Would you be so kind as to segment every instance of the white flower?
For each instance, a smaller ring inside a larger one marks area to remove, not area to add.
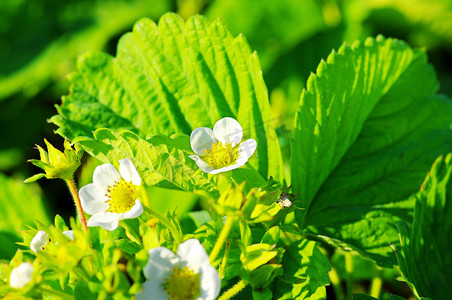
[[[144,274],[147,279],[143,286],[143,291],[136,295],[136,300],[152,299],[157,300],[175,299],[202,300],[216,299],[220,291],[221,285],[221,281],[217,271],[209,262],[209,257],[200,242],[195,239],[189,239],[178,246],[177,255],[168,249],[163,247],[154,248],[149,251],[149,260],[144,269]]]
[[[74,240],[74,234],[73,230],[69,230],[67,231],[63,231],[62,234],[66,236],[71,240]]]
[[[32,280],[33,268],[32,264],[28,263],[29,262],[25,262],[13,269],[10,275],[10,286],[14,288],[19,289],[23,287]]]
[[[201,170],[207,173],[215,174],[235,169],[245,165],[249,158],[255,151],[257,144],[254,139],[249,139],[241,143],[243,135],[243,130],[240,124],[233,118],[226,117],[218,121],[214,126],[213,130],[206,127],[200,127],[196,129],[191,133],[190,138],[191,146],[193,150],[197,155],[190,156]]]
[[[82,207],[85,212],[92,215],[86,224],[89,226],[100,226],[107,230],[115,230],[118,226],[119,221],[123,219],[130,219],[138,217],[143,211],[143,207],[139,199],[141,180],[138,172],[133,163],[129,158],[119,160],[119,173],[112,164],[108,163],[96,167],[93,176],[93,183],[87,185],[81,188],[79,192]]]
[[[30,247],[33,252],[38,253],[38,252],[43,250],[43,247],[47,245],[48,241],[49,241],[47,233],[44,231],[38,231],[34,238],[32,240],[30,244]]]

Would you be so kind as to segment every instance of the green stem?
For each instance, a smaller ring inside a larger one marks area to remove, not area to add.
[[[177,245],[178,245],[182,242],[182,238],[183,238],[180,232],[175,226],[175,225],[162,215],[156,211],[153,210],[148,207],[144,206],[144,210],[149,214],[153,216],[159,220],[161,222],[169,229],[175,240]]]
[[[329,277],[333,287],[335,294],[337,300],[345,300],[345,298],[344,291],[342,287],[340,278],[335,268],[332,267],[330,272],[329,273]]]
[[[74,179],[72,178],[65,180],[65,181],[72,195],[80,221],[82,225],[82,227],[85,233],[89,232],[88,231],[87,223],[85,217],[81,204],[81,202],[79,196]]]
[[[242,280],[241,280],[231,288],[221,295],[218,299],[219,300],[225,300],[229,299],[233,297],[241,291],[246,287],[248,283],[246,281]]]
[[[350,251],[345,253],[345,264],[347,276],[347,299],[352,300],[353,298],[353,257],[351,252]]]
[[[373,279],[371,283],[370,294],[370,295],[375,298],[379,299],[379,298],[381,291],[383,281],[382,281],[381,277],[377,277],[373,278]]]
[[[60,291],[45,287],[46,286],[40,286],[39,288],[45,295],[52,296],[58,299],[73,299],[75,298],[71,295]]]
[[[224,226],[211,252],[210,257],[210,264],[213,265],[223,246],[228,236],[230,231],[232,228],[235,221],[235,218],[232,216],[227,216],[226,224]]]
[[[226,245],[225,254],[224,254],[222,262],[220,266],[219,273],[220,279],[223,279],[224,275],[224,269],[225,269],[228,258],[230,248],[230,244],[229,241],[226,241]]]

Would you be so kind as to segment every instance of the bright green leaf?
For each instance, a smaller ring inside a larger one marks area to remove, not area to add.
[[[257,143],[256,155],[249,162],[265,178],[271,175],[277,179],[282,179],[283,169],[280,147],[275,133],[265,84],[262,75],[257,54],[252,52],[242,35],[234,38],[226,26],[219,20],[211,23],[201,16],[191,17],[185,22],[175,14],[165,14],[157,24],[148,19],[142,19],[135,24],[133,32],[127,33],[120,39],[116,58],[102,53],[88,53],[80,58],[78,64],[78,72],[71,76],[71,93],[63,99],[63,104],[58,107],[59,115],[52,118],[52,122],[59,126],[58,132],[71,140],[80,136],[91,137],[95,129],[103,127],[115,130],[126,129],[133,131],[142,138],[159,133],[169,135],[175,133],[189,134],[193,129],[203,126],[212,128],[216,121],[223,117],[235,117],[244,128],[244,136],[255,139]]]
[[[181,149],[179,143],[170,138],[163,135],[155,135],[146,140],[129,131],[123,131],[116,133],[107,129],[98,129],[94,134],[94,139],[88,138],[81,138],[77,140],[84,149],[93,156],[104,162],[113,162],[118,161],[123,158],[129,158],[133,161],[143,180],[149,185],[191,191],[201,190],[213,193],[217,193],[215,184],[209,180],[207,174],[199,171],[194,161],[189,158],[187,153]]]
[[[444,96],[435,95],[438,87],[434,71],[427,63],[425,52],[413,50],[403,42],[380,37],[355,43],[351,46],[345,45],[329,56],[326,62],[321,61],[316,74],[311,74],[307,84],[307,90],[303,91],[297,116],[292,148],[292,175],[293,191],[298,192],[306,210],[295,210],[300,228],[311,226],[306,232],[324,237],[330,242],[365,253],[381,264],[390,265],[396,262],[390,244],[399,241],[395,222],[401,218],[409,220],[413,201],[409,198],[418,188],[435,157],[452,147],[452,102]]]

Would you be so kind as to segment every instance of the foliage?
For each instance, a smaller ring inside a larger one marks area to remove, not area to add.
[[[214,272],[221,280],[219,299],[321,299],[334,295],[335,299],[402,299],[412,297],[401,285],[408,284],[417,299],[444,299],[450,294],[448,190],[451,170],[452,115],[450,71],[444,62],[450,53],[450,6],[447,1],[435,0],[430,3],[398,1],[305,1],[283,0],[276,3],[247,0],[240,4],[222,0],[149,1],[145,0],[67,1],[62,3],[40,0],[33,2],[6,0],[0,13],[0,53],[8,57],[0,69],[0,126],[5,130],[0,151],[1,252],[0,296],[5,298],[126,299],[150,296],[149,291],[180,294],[182,289],[171,290],[182,277],[194,283],[192,296],[202,287],[201,272]],[[230,158],[232,166],[239,145],[227,136],[235,134],[226,127],[220,128],[224,141],[195,146],[207,149],[206,154],[194,152],[192,131],[200,127],[213,128],[224,116],[238,120],[244,130],[243,140],[254,139],[258,148],[243,167],[218,174],[203,173],[192,154],[211,159]],[[41,140],[41,133],[55,145],[51,127],[44,127],[43,120],[55,113],[45,106],[57,103],[57,114],[49,119],[57,134],[65,138],[64,153],[49,145],[48,154],[39,146],[40,159],[29,160],[44,170],[45,174],[24,166],[24,149]],[[43,177],[64,179],[77,208],[77,220],[57,215],[52,225],[42,203],[59,203],[49,208],[73,216],[73,206],[55,190],[41,181],[45,194],[34,184],[21,184],[27,176],[31,182]],[[157,263],[164,268],[170,263],[155,255],[172,255],[202,260],[202,271],[171,264],[168,274],[148,271]],[[121,214],[119,227],[87,227],[95,213],[97,224],[113,222],[110,214]],[[69,73],[69,93],[58,102],[57,98],[67,88],[58,78]],[[158,273],[166,277],[163,285],[148,279]],[[33,274],[18,275],[23,262]],[[184,242],[200,245],[192,254]],[[77,192],[74,177],[85,188]],[[402,284],[394,279],[400,272]],[[227,151],[214,157],[214,151]]]
[[[391,264],[392,249],[388,246],[399,239],[394,222],[399,219],[409,219],[411,201],[409,196],[420,186],[423,177],[436,157],[451,148],[452,134],[450,127],[452,120],[452,103],[444,96],[435,95],[437,84],[433,70],[426,62],[425,54],[420,51],[413,51],[404,43],[379,37],[349,46],[345,45],[329,56],[326,62],[321,62],[315,74],[308,79],[308,88],[302,93],[294,132],[292,152],[292,181],[294,188],[305,202],[306,210],[299,213],[297,217],[300,227],[315,226],[314,233],[333,241],[343,242],[359,251],[363,251],[382,264]]]
[[[413,221],[411,228],[404,222],[398,222],[398,227],[401,245],[397,255],[403,279],[408,282],[416,298],[427,297],[433,299],[447,298],[451,294],[450,275],[451,271],[449,267],[452,261],[452,257],[450,251],[452,240],[450,236],[450,231],[452,227],[450,215],[451,211],[450,192],[452,165],[451,166],[452,154],[438,158],[424,182],[420,191],[416,196],[416,202]]]

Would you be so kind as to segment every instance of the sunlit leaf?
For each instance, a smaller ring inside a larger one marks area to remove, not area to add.
[[[94,134],[94,139],[88,138],[81,138],[77,140],[88,153],[100,160],[104,162],[114,162],[124,158],[130,158],[134,163],[142,178],[146,184],[161,187],[191,191],[201,190],[215,194],[217,191],[215,184],[209,180],[207,174],[200,171],[193,160],[189,158],[187,153],[179,147],[177,141],[163,135],[155,135],[146,140],[129,131],[124,131],[116,133],[108,129],[99,129]]]
[[[277,179],[282,179],[283,169],[281,154],[268,101],[267,91],[262,75],[257,54],[252,52],[243,36],[233,37],[226,26],[219,20],[211,23],[201,16],[192,17],[185,22],[175,14],[165,14],[157,24],[148,19],[142,19],[135,24],[133,31],[122,36],[119,42],[116,58],[102,53],[88,53],[80,58],[78,64],[78,72],[71,76],[71,93],[63,99],[63,104],[58,107],[59,114],[51,119],[59,126],[58,133],[71,139],[82,136],[91,137],[94,130],[103,127],[116,130],[127,129],[132,131],[142,138],[159,133],[169,135],[175,133],[190,134],[193,129],[203,126],[211,128],[222,117],[235,117],[243,127],[245,137],[251,137],[257,141],[256,155],[249,162],[265,179],[270,175]]]

